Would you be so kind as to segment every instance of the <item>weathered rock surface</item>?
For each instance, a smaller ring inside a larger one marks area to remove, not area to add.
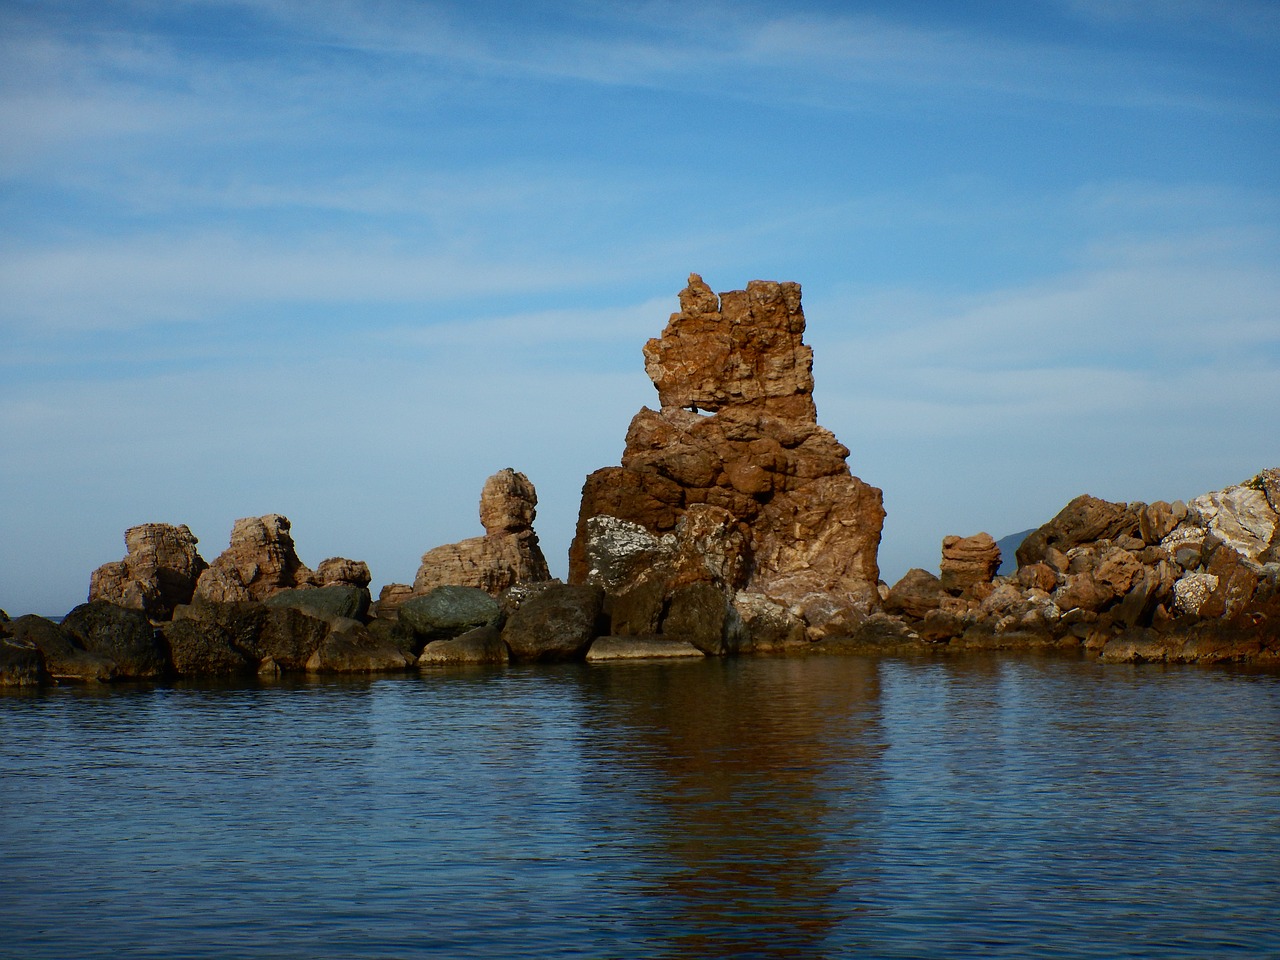
[[[490,624],[472,629],[455,638],[436,640],[426,644],[417,660],[419,667],[466,664],[506,664],[509,659],[509,653],[500,629],[496,625]]]
[[[153,621],[169,620],[176,605],[190,603],[198,578],[208,565],[196,550],[197,539],[186,525],[177,526],[161,523],[147,523],[129,528],[125,533],[126,555],[123,560],[102,565],[91,574],[88,600],[106,601],[119,606],[144,611]]]
[[[315,574],[302,563],[298,556],[291,536],[289,519],[277,514],[270,514],[260,517],[244,518],[236,521],[233,527],[228,548],[201,573],[194,594],[204,600],[215,602],[262,600],[280,590],[315,585]]]
[[[401,624],[423,640],[430,641],[457,637],[478,627],[500,623],[502,608],[499,602],[478,586],[436,586],[424,595],[411,599],[400,606],[398,616]]]
[[[70,635],[50,620],[34,615],[28,615],[19,618],[8,625],[15,638],[32,643],[41,655],[49,678],[56,682],[98,682],[109,681],[117,677],[116,663],[108,657],[90,652],[74,641]]]
[[[952,594],[971,593],[980,585],[991,583],[1001,563],[1001,552],[994,538],[985,532],[968,537],[950,535],[943,539],[940,569],[942,590]]]
[[[691,643],[658,636],[606,636],[595,639],[585,656],[588,662],[649,659],[702,659],[705,653]]]
[[[1266,492],[1280,489],[1280,471],[1268,470],[1247,482],[1182,503],[1111,503],[1086,496],[1076,498],[1054,519],[1027,537],[1018,552],[1020,567],[1012,577],[996,577],[990,584],[949,594],[926,571],[912,571],[890,590],[885,607],[924,641],[943,642],[955,648],[1080,648],[1109,662],[1223,660],[1280,661],[1280,563],[1271,560],[1280,528],[1280,518]]]
[[[525,475],[507,467],[487,479],[482,492],[479,513],[486,532],[484,536],[438,547],[424,554],[413,585],[412,594],[421,595],[438,586],[470,586],[479,588],[494,596],[518,583],[550,580],[548,567],[533,528],[537,501],[535,488]]]
[[[370,603],[370,596],[367,587],[339,581],[323,587],[287,588],[271,594],[264,602],[268,607],[293,607],[322,620],[347,619],[363,620],[367,614]]]
[[[117,679],[159,679],[170,673],[170,659],[167,647],[142,611],[123,607],[104,601],[94,601],[77,606],[63,620],[60,626],[78,647],[114,661]]]
[[[513,661],[549,661],[578,659],[584,655],[594,639],[602,633],[600,627],[604,595],[603,590],[597,586],[556,584],[533,595],[511,613],[502,631],[502,638],[510,651]]]
[[[348,620],[334,623],[306,663],[306,669],[311,672],[334,673],[366,673],[395,671],[408,669],[416,663],[415,657],[384,636],[371,633],[360,621]]]
[[[827,606],[814,598],[836,596],[844,607],[865,612],[879,606],[877,552],[884,515],[880,491],[851,476],[846,460],[850,452],[815,421],[811,349],[803,343],[804,321],[798,284],[752,281],[745,290],[716,295],[694,274],[662,336],[644,346],[646,368],[658,391],[661,410],[642,409],[631,422],[621,465],[596,471],[585,482],[577,532],[570,552],[570,582],[600,584],[608,593],[610,610],[625,609],[624,634],[666,633],[672,599],[691,582],[705,582],[720,590],[725,615],[732,618],[733,598],[741,590],[818,616]],[[681,600],[674,625],[687,631],[683,617]],[[820,634],[826,624],[805,621],[813,634]],[[731,647],[727,628],[720,652]]]
[[[5,632],[0,632],[0,687],[35,687],[44,682],[46,678],[44,663],[39,651],[32,641],[15,637]]]
[[[169,650],[169,656],[175,672],[182,676],[216,676],[254,673],[259,663],[259,658],[236,642],[235,634],[224,625],[214,622],[183,618],[163,624],[161,632]]]

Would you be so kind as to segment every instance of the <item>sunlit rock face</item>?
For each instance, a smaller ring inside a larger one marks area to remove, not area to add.
[[[228,548],[200,575],[195,592],[196,598],[212,602],[231,602],[264,599],[281,590],[315,585],[315,575],[298,557],[290,531],[290,521],[282,515],[268,514],[260,517],[241,518],[234,523]]]
[[[486,535],[434,548],[423,555],[411,592],[413,596],[423,595],[440,586],[476,586],[494,597],[515,584],[545,581],[551,577],[533,525],[536,514],[537,496],[534,486],[523,473],[507,467],[487,479],[482,491],[479,512]]]
[[[92,573],[88,600],[104,600],[120,606],[143,611],[153,620],[168,620],[176,606],[190,602],[198,578],[208,565],[196,550],[197,539],[186,525],[173,525],[162,523],[146,523],[129,528],[125,533],[126,555],[123,560],[105,564]]]
[[[646,370],[658,391],[660,409],[642,408],[630,425],[620,466],[601,469],[587,477],[570,563],[571,582],[596,581],[599,569],[617,567],[607,561],[606,528],[590,522],[601,516],[627,521],[658,537],[674,533],[686,554],[701,549],[727,562],[695,563],[673,557],[661,565],[669,572],[667,591],[700,580],[720,587],[730,602],[738,590],[759,595],[805,616],[828,618],[833,597],[842,612],[870,610],[879,604],[877,553],[884,516],[881,492],[852,475],[846,461],[849,451],[815,421],[811,350],[803,341],[805,324],[799,284],[753,281],[743,290],[717,295],[694,274],[661,336],[644,346]],[[609,595],[628,593],[643,576],[653,580],[656,572],[641,565],[635,582],[615,583]],[[740,629],[740,619],[730,614],[726,631]]]

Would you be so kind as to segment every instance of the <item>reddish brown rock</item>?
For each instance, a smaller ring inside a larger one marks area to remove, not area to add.
[[[979,584],[990,584],[1000,566],[1001,552],[993,537],[984,532],[968,537],[951,535],[944,538],[942,545],[942,557],[940,567],[942,589],[954,594],[972,593]]]
[[[495,596],[515,584],[550,580],[550,574],[532,524],[536,514],[537,497],[533,485],[524,474],[507,468],[488,478],[483,488],[479,510],[486,535],[435,548],[424,554],[413,584],[413,595],[423,595],[438,586],[475,586]]]
[[[91,574],[88,601],[104,600],[119,606],[143,611],[153,620],[169,620],[175,606],[191,602],[197,580],[208,565],[196,550],[197,539],[186,525],[175,526],[161,523],[148,523],[129,528],[125,534],[127,553],[123,560],[103,565]]]
[[[922,619],[939,608],[945,594],[941,580],[931,573],[919,568],[915,568],[908,571],[891,589],[885,604],[886,612],[902,614],[914,619]]]
[[[233,527],[228,548],[201,574],[196,586],[195,597],[215,602],[262,600],[280,590],[315,585],[315,575],[298,558],[291,535],[289,519],[277,514],[270,514],[260,517],[244,518],[236,521]]]
[[[740,544],[710,578],[730,601],[736,589],[758,594],[787,607],[806,605],[814,595],[836,595],[842,610],[849,606],[866,611],[879,605],[877,552],[884,515],[881,493],[850,474],[847,449],[815,421],[811,350],[803,343],[804,321],[798,284],[754,281],[746,289],[717,296],[694,274],[662,336],[645,345],[646,368],[659,393],[661,410],[641,409],[630,425],[620,467],[608,467],[587,477],[570,562],[570,582],[601,582],[602,570],[618,564],[601,561],[601,540],[591,521],[606,516],[636,525],[655,538],[674,532],[691,512],[713,507],[718,513],[701,514],[721,532],[732,529],[740,533]],[[625,591],[627,585],[616,579],[609,591]]]
[[[367,563],[361,561],[354,561],[344,558],[328,558],[319,564],[315,573],[315,580],[319,586],[349,585],[359,588],[367,588],[372,579]]]
[[[1048,560],[1047,551],[1051,548],[1064,553],[1077,546],[1104,539],[1114,539],[1121,536],[1137,536],[1139,529],[1139,516],[1144,505],[1108,502],[1085,494],[1074,499],[1054,518],[1027,537],[1016,551],[1019,566]]]

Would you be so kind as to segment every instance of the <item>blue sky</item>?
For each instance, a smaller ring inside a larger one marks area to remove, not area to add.
[[[800,281],[815,359],[819,420],[850,447],[853,472],[886,492],[882,571],[890,583],[912,566],[935,568],[944,534],[1009,533],[1041,524],[1081,491],[1117,500],[1192,497],[1280,462],[1280,7],[1246,0],[1048,0],[1044,2],[526,3],[289,0],[0,3],[0,608],[58,614],[84,599],[91,569],[123,555],[123,530],[146,520],[189,524],[212,560],[238,517],[284,512],[308,565],[337,554],[369,562],[377,586],[411,580],[424,550],[481,532],[475,504],[484,478],[506,465],[525,471],[540,491],[538,529],[554,573],[563,574],[583,478],[619,460],[630,416],[657,401],[639,350],[661,330],[690,271],[725,291],[757,278]]]

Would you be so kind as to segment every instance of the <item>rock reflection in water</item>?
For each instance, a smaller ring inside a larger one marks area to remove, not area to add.
[[[654,913],[639,926],[668,944],[669,955],[700,958],[715,955],[792,956],[819,951],[835,926],[858,911],[859,887],[872,881],[859,822],[866,797],[874,793],[875,764],[883,739],[878,730],[878,674],[874,662],[852,659],[836,663],[811,660],[713,662],[697,664],[613,666],[593,671],[588,686],[597,697],[589,713],[599,761],[615,770],[615,789],[650,813],[639,823],[650,835],[637,839]]]

